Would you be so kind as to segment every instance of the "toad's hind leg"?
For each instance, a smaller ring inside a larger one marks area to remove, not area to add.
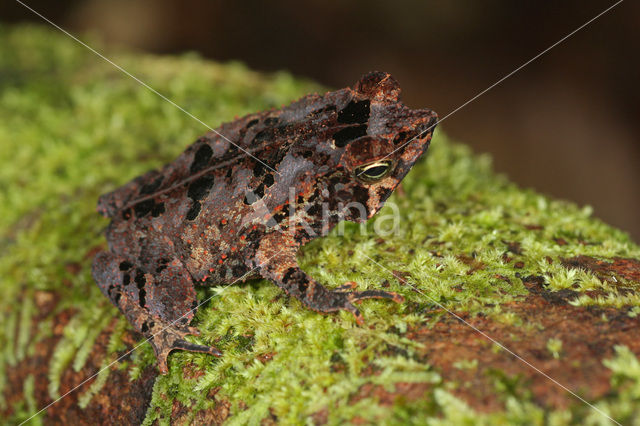
[[[156,269],[152,275],[135,266],[125,259],[110,252],[102,252],[97,255],[93,263],[92,273],[101,290],[124,315],[131,324],[148,339],[155,351],[160,372],[165,375],[168,371],[167,362],[168,354],[175,349],[207,353],[220,356],[220,351],[213,347],[194,344],[185,340],[185,336],[199,334],[197,329],[188,326],[194,315],[197,307],[196,293],[190,276],[182,264],[177,259]]]

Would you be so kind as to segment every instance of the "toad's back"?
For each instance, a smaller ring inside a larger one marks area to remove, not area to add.
[[[128,258],[134,258],[147,267],[157,268],[159,263],[176,256],[182,261],[196,280],[223,283],[247,273],[247,259],[254,251],[251,243],[257,242],[260,234],[276,225],[287,205],[290,187],[296,187],[300,177],[314,170],[314,160],[324,163],[325,168],[338,160],[338,153],[316,152],[320,140],[325,140],[337,132],[352,129],[358,124],[338,122],[337,106],[348,102],[349,92],[345,89],[323,96],[309,95],[283,109],[253,114],[224,125],[216,133],[210,132],[200,138],[175,160],[160,170],[151,171],[101,198],[97,209],[113,220],[106,236],[113,251]],[[306,184],[311,194],[297,194],[302,202],[314,193],[313,188]],[[271,220],[263,220],[268,213]]]

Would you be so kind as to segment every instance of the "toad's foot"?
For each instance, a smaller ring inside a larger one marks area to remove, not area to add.
[[[397,303],[404,303],[404,297],[396,293],[379,290],[349,291],[355,288],[357,284],[352,281],[350,281],[339,287],[336,290],[328,292],[329,298],[334,299],[329,304],[336,306],[340,306],[338,309],[346,310],[352,313],[356,319],[356,321],[359,325],[363,325],[363,318],[359,310],[352,303],[358,303],[366,299],[390,299]]]
[[[182,328],[171,325],[156,324],[154,327],[154,332],[150,330],[148,339],[152,346],[156,355],[160,372],[165,375],[168,371],[167,358],[170,352],[177,349],[210,354],[218,357],[223,354],[217,348],[210,346],[201,345],[189,342],[184,339],[187,335],[199,335],[198,329],[191,327]]]

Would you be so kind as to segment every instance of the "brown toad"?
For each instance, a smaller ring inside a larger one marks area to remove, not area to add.
[[[183,338],[198,331],[189,325],[198,306],[195,287],[228,284],[260,277],[268,279],[311,309],[321,312],[350,311],[361,323],[361,315],[353,303],[369,298],[386,298],[402,302],[400,295],[379,290],[351,291],[354,282],[334,290],[327,289],[299,268],[296,258],[297,250],[308,241],[325,234],[341,220],[363,221],[375,214],[428,146],[437,120],[436,114],[429,109],[411,110],[399,101],[400,86],[388,73],[373,72],[364,76],[355,86],[322,95],[309,95],[281,109],[252,114],[220,127],[218,133],[210,132],[200,138],[172,163],[137,178],[120,188],[99,198],[98,211],[113,220],[106,232],[109,250],[98,254],[93,262],[93,276],[104,294],[120,309],[131,324],[149,340],[155,351],[161,373],[167,373],[167,355],[175,348],[221,355],[217,349],[188,342]]]

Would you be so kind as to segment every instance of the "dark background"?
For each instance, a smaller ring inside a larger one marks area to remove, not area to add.
[[[402,84],[404,101],[412,107],[431,107],[442,117],[614,3],[614,0],[562,1],[464,0],[448,2],[422,1],[332,1],[228,2],[197,0],[113,0],[61,1],[23,0],[27,4],[72,33],[97,35],[107,43],[160,53],[195,51],[215,60],[239,60],[260,71],[287,70],[337,88],[352,84],[365,72],[377,69],[391,72]],[[471,104],[445,120],[441,127],[451,136],[493,156],[496,168],[524,187],[531,187],[550,195],[593,206],[598,217],[629,232],[637,243],[640,239],[640,1],[627,0]],[[1,22],[43,21],[13,0],[5,0],[0,6]]]

